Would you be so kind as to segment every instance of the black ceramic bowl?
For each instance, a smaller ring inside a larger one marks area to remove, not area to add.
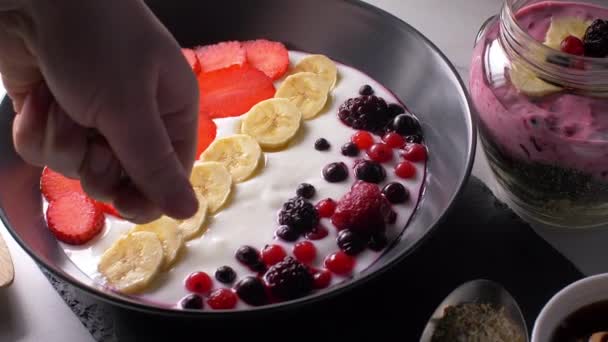
[[[464,85],[451,64],[433,44],[409,25],[387,13],[358,1],[322,0],[290,1],[261,0],[251,1],[228,0],[218,1],[183,0],[178,1],[150,0],[148,4],[184,47],[226,40],[245,40],[263,37],[284,42],[291,49],[325,54],[334,59],[362,70],[389,88],[421,118],[430,155],[424,195],[406,233],[367,270],[354,276],[352,280],[299,300],[230,313],[234,315],[259,312],[265,310],[287,309],[341,293],[350,287],[359,285],[404,258],[416,248],[440,221],[461,190],[469,175],[473,162],[476,137],[470,104]],[[2,220],[19,243],[38,263],[60,278],[98,298],[116,305],[152,313],[202,316],[223,314],[218,312],[208,311],[197,313],[169,309],[122,296],[100,286],[82,272],[70,261],[47,228],[44,220],[39,185],[40,169],[26,165],[14,152],[11,137],[12,109],[9,101],[4,101],[0,118],[0,198]]]

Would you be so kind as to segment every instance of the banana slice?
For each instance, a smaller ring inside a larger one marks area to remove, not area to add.
[[[562,42],[565,38],[571,35],[583,39],[584,36],[587,29],[592,23],[591,21],[587,21],[577,17],[553,17],[548,31],[547,31],[544,44],[554,49],[559,50]]]
[[[206,198],[209,212],[214,213],[218,211],[224,204],[228,198],[232,188],[232,177],[231,175],[223,164],[219,162],[196,162],[193,168],[190,179],[193,186],[196,189]]]
[[[263,101],[254,106],[246,115],[242,123],[241,129],[243,133],[251,136],[256,139],[262,148],[267,149],[274,149],[279,148],[287,144],[297,133],[302,123],[302,114],[297,107],[286,99],[276,98]]]
[[[102,256],[98,266],[99,272],[104,275],[108,283],[120,291],[127,293],[134,293],[143,290],[153,280],[160,270],[163,263],[163,249],[160,241],[156,234],[149,232],[136,232],[125,235],[115,242]]]
[[[215,140],[201,155],[199,159],[203,161],[214,161],[222,163],[230,173],[234,182],[242,182],[252,175],[258,166],[262,153],[261,147],[255,139],[248,135],[241,134],[231,136]]]
[[[533,97],[540,97],[559,92],[563,89],[562,88],[548,83],[537,77],[531,70],[519,63],[513,63],[509,73],[511,82],[520,92]]]
[[[184,244],[184,240],[177,227],[179,223],[175,220],[166,216],[162,216],[161,218],[147,224],[135,226],[131,231],[134,232],[148,232],[155,233],[161,242],[164,256],[164,261],[163,268],[166,269],[170,268]]]
[[[180,232],[184,239],[189,240],[198,234],[202,229],[206,219],[208,208],[208,203],[206,199],[202,193],[201,188],[195,187],[194,190],[198,201],[199,207],[197,213],[192,217],[186,220],[178,221],[178,231]]]
[[[327,82],[320,76],[314,73],[308,72],[300,72],[286,78],[275,94],[275,98],[286,98],[298,107],[302,113],[304,119],[308,120],[314,118],[324,107],[328,97],[329,88]]]
[[[330,90],[335,88],[337,80],[337,67],[335,63],[327,57],[323,55],[309,55],[301,60],[294,68],[294,73],[303,72],[311,72],[316,74],[322,77],[328,84]]]

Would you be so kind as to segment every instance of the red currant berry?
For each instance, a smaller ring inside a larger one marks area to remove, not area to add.
[[[221,288],[213,291],[210,295],[207,302],[209,306],[213,309],[220,310],[232,309],[236,307],[237,301],[238,299],[235,293],[230,289],[225,288]]]
[[[282,247],[278,245],[268,245],[262,250],[261,255],[262,260],[267,266],[271,266],[280,262],[286,257],[286,253]]]
[[[332,276],[330,271],[325,270],[321,270],[314,274],[313,278],[314,282],[314,288],[318,289],[322,289],[328,287],[331,281]]]
[[[383,163],[392,160],[393,156],[393,152],[391,147],[384,143],[377,143],[373,145],[367,152],[368,156],[373,160],[379,163]]]
[[[401,148],[403,147],[405,143],[405,139],[399,134],[394,132],[390,132],[385,135],[382,139],[386,144],[393,148]]]
[[[342,251],[338,251],[330,255],[325,259],[324,264],[327,269],[336,274],[341,275],[347,275],[351,273],[354,267],[355,263],[355,259]]]
[[[403,158],[407,160],[412,162],[416,162],[425,161],[427,158],[427,151],[424,145],[414,143],[406,145],[402,153],[401,154]]]
[[[316,206],[316,208],[320,217],[324,218],[328,218],[332,216],[336,208],[336,202],[332,199],[330,197],[319,202]]]
[[[209,275],[204,272],[196,272],[189,275],[187,279],[185,284],[188,291],[196,293],[206,293],[210,291],[213,285],[213,282]]]
[[[398,164],[395,168],[395,172],[397,176],[401,178],[406,179],[414,177],[416,173],[416,169],[414,165],[410,162],[409,161],[405,161],[403,162]]]
[[[313,262],[316,257],[317,251],[315,246],[312,242],[308,241],[299,242],[294,246],[293,253],[297,260],[303,263],[307,264]]]
[[[359,131],[353,135],[351,139],[352,142],[361,150],[365,150],[372,146],[374,142],[372,135],[368,132],[364,131]]]
[[[578,56],[583,56],[585,52],[585,47],[583,41],[577,37],[573,36],[567,36],[561,43],[560,47],[562,52]]]

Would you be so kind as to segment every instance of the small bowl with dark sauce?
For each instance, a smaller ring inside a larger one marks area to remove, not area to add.
[[[604,274],[586,278],[570,285],[562,290],[553,297],[542,310],[535,324],[532,335],[532,342],[608,342],[608,274]]]

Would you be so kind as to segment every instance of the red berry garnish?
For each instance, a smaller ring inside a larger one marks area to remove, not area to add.
[[[583,41],[577,37],[573,36],[568,36],[561,42],[561,46],[560,47],[562,52],[568,53],[574,55],[580,56],[584,55],[585,51],[585,47]]]
[[[392,160],[393,156],[393,152],[391,147],[384,143],[377,143],[373,144],[367,152],[368,156],[373,160],[379,163],[383,163]]]
[[[405,139],[399,134],[394,132],[390,132],[385,135],[382,139],[386,144],[393,148],[401,148],[403,147],[405,143]]]
[[[307,264],[313,262],[316,257],[317,251],[315,245],[309,241],[303,241],[299,242],[294,246],[293,253],[297,260],[303,263]]]
[[[209,275],[204,272],[196,272],[189,275],[187,279],[185,284],[188,291],[196,293],[206,293],[210,291],[213,285],[213,282]]]
[[[354,267],[355,263],[355,259],[342,251],[338,251],[330,255],[325,259],[324,263],[326,268],[332,272],[339,275],[347,275],[351,273]]]
[[[416,162],[425,161],[427,158],[427,151],[424,145],[420,144],[413,143],[411,144],[407,144],[401,154],[403,158],[407,160],[412,162]]]
[[[374,141],[372,136],[369,132],[363,131],[359,131],[353,135],[351,139],[352,142],[361,150],[365,150],[369,148],[373,145]]]
[[[268,245],[262,250],[261,255],[262,260],[267,266],[271,266],[282,261],[286,257],[286,253],[282,247],[278,245]]]
[[[213,291],[210,295],[207,302],[210,307],[217,310],[227,309],[231,309],[235,308],[238,299],[235,293],[230,289],[225,288],[221,288]]]
[[[416,173],[416,169],[414,165],[410,162],[409,161],[405,161],[401,163],[399,163],[395,168],[395,174],[401,178],[406,179],[414,177]]]
[[[316,272],[313,277],[314,283],[314,288],[318,289],[322,289],[328,287],[331,281],[332,276],[330,272],[326,270],[323,270]]]
[[[320,217],[324,218],[328,218],[332,216],[336,208],[336,202],[332,199],[330,197],[319,202],[316,206],[316,208]]]

